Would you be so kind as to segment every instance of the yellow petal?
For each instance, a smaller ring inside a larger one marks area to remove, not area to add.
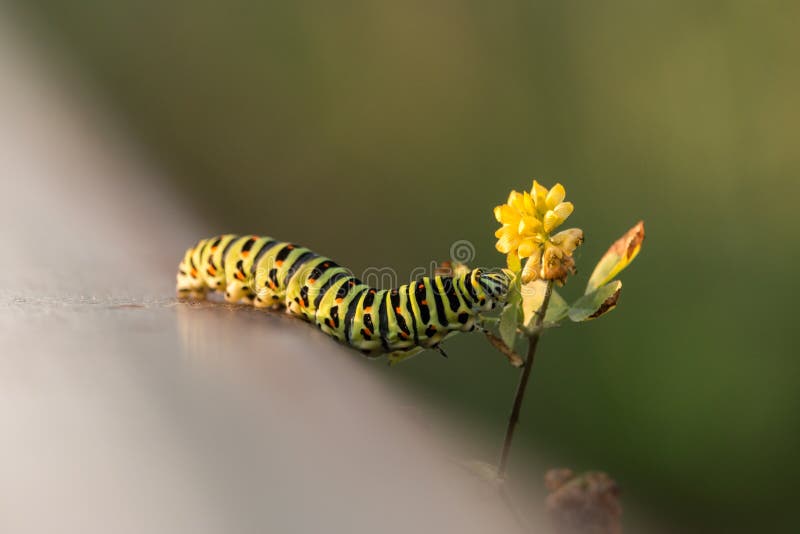
[[[535,206],[540,211],[544,211],[546,208],[546,198],[548,191],[545,187],[540,184],[535,180],[533,182],[531,192]]]
[[[506,224],[517,224],[520,216],[518,211],[508,205],[502,205],[495,207],[494,212],[495,217],[497,221]]]
[[[553,210],[550,210],[545,213],[543,221],[543,226],[544,232],[549,233],[555,228],[562,222],[557,215]]]
[[[537,258],[533,257],[529,258],[522,270],[521,275],[521,280],[523,284],[528,283],[538,278],[540,269],[540,263]]]
[[[565,189],[560,183],[558,183],[550,189],[546,196],[546,205],[548,209],[553,209],[564,200],[566,194]]]
[[[523,194],[523,205],[524,209],[523,214],[527,214],[531,215],[535,213],[535,206],[533,198],[529,192],[525,191]]]
[[[526,258],[532,256],[539,247],[537,243],[532,239],[528,238],[522,240],[518,248],[518,253],[521,258]]]
[[[511,191],[508,198],[507,203],[510,206],[514,209],[519,212],[523,211],[524,207],[524,202],[522,194],[516,191]]]
[[[555,206],[553,210],[559,218],[560,222],[559,224],[563,223],[571,214],[575,208],[571,202],[561,202]]]
[[[507,264],[509,269],[516,273],[521,270],[521,262],[519,256],[515,252],[511,252],[507,254]]]
[[[515,227],[510,225],[505,225],[499,229],[495,233],[495,237],[500,238],[506,236],[510,239],[518,236],[518,234]]]
[[[499,239],[496,244],[496,249],[500,252],[506,254],[510,252],[515,250],[519,244],[520,240],[518,236],[514,235],[503,234]]]
[[[529,257],[523,268],[521,275],[521,279],[523,283],[526,283],[536,279],[540,275],[542,251],[537,247],[533,254]]]
[[[542,231],[542,223],[537,218],[530,216],[522,216],[519,223],[518,228],[518,232],[522,235],[531,236],[537,233]]]

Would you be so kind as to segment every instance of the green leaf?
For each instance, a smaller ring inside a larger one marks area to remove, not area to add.
[[[543,301],[547,286],[547,282],[540,280],[535,280],[521,285],[521,293],[523,317],[522,321],[525,326],[530,328]]]
[[[565,300],[554,288],[552,292],[547,310],[545,316],[545,323],[557,323],[566,317],[567,317],[569,310],[569,305]]]
[[[523,285],[521,290],[522,300],[523,322],[527,329],[533,328],[536,313],[541,307],[546,289],[547,282],[543,280],[536,280]],[[545,317],[545,323],[557,323],[566,317],[569,309],[568,303],[559,295],[555,289],[552,289],[551,295]]]
[[[517,327],[518,303],[516,302],[509,302],[505,307],[500,317],[500,321],[498,329],[501,339],[508,347],[513,348],[515,344]]]
[[[511,287],[508,294],[506,305],[501,313],[498,328],[499,333],[502,340],[509,348],[513,349],[516,338],[517,328],[520,318],[520,310],[521,296],[518,283],[515,282]]]
[[[641,220],[612,245],[597,264],[589,280],[585,291],[587,295],[609,282],[620,272],[630,264],[640,251],[645,235],[644,225]]]
[[[622,285],[621,281],[615,280],[585,295],[576,301],[569,310],[568,314],[570,319],[575,322],[581,322],[596,318],[609,312],[616,307]]]

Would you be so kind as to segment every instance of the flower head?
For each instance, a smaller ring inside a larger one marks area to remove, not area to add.
[[[583,240],[583,232],[577,228],[566,230],[554,235],[550,234],[565,221],[575,208],[571,202],[565,202],[565,188],[558,183],[549,190],[534,180],[530,192],[511,191],[506,204],[495,207],[494,212],[495,218],[503,225],[494,233],[498,240],[495,246],[499,252],[506,254],[509,268],[515,271],[522,271],[523,284],[538,278],[548,280],[555,280],[563,284],[568,274],[575,271],[572,253]],[[529,258],[523,269],[520,261],[525,258]]]

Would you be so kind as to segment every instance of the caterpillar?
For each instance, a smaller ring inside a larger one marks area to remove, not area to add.
[[[205,299],[209,292],[223,292],[225,301],[232,303],[248,303],[260,308],[285,308],[287,313],[313,323],[326,334],[370,357],[388,354],[391,364],[430,348],[446,355],[439,344],[453,333],[475,330],[479,313],[493,309],[506,299],[513,276],[508,269],[463,269],[450,275],[426,276],[394,289],[377,289],[364,284],[347,269],[307,248],[268,237],[227,234],[202,240],[186,252],[179,266],[177,276],[177,294],[180,299]]]

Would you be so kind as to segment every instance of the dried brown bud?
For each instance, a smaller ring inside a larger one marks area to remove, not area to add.
[[[568,275],[575,272],[575,264],[574,259],[571,254],[566,252],[560,247],[546,245],[544,254],[542,260],[542,267],[541,278],[547,280],[555,280],[559,285],[563,285]]]

